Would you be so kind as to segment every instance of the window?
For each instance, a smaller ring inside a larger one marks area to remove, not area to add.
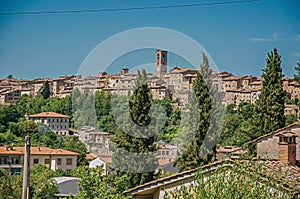
[[[57,165],[61,165],[61,158],[58,158],[57,161]]]
[[[39,164],[39,159],[38,158],[34,158],[33,160],[33,164]]]
[[[48,158],[44,160],[44,164],[50,164],[50,159]]]
[[[67,158],[66,161],[67,166],[68,165],[72,165],[72,158]]]

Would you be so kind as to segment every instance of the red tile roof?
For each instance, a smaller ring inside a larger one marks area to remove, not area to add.
[[[53,112],[44,112],[40,113],[31,115],[28,115],[28,117],[38,117],[53,118],[69,118],[69,116]]]
[[[45,147],[31,147],[30,153],[33,155],[77,155],[75,156],[80,155],[77,153],[62,149],[52,149]],[[24,147],[14,147],[10,148],[6,146],[1,146],[0,149],[0,154],[3,155],[23,155],[25,150]]]

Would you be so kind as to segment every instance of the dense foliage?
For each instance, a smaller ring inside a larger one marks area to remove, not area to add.
[[[209,199],[222,198],[226,199],[239,198],[258,198],[262,199],[277,198],[294,198],[296,193],[288,189],[284,189],[284,181],[279,182],[272,176],[266,178],[263,174],[263,163],[259,165],[253,170],[249,169],[252,166],[248,163],[241,164],[239,163],[234,163],[233,166],[229,167],[225,164],[220,166],[211,172],[209,172],[204,169],[199,171],[196,177],[195,182],[188,185],[183,185],[176,189],[168,192],[164,196],[165,199],[169,198],[184,199],[191,199],[204,198]]]
[[[49,179],[56,175],[55,172],[43,165],[37,165],[30,170],[30,198],[37,199],[56,199],[55,194],[58,193],[58,189],[55,183]],[[10,198],[13,199],[17,198],[21,198],[22,192],[22,185],[23,175],[8,175],[5,170],[0,170],[0,199],[6,199]]]
[[[218,144],[222,145],[241,146],[245,143],[249,141],[252,137],[248,134],[251,132],[249,128],[250,128],[250,123],[252,119],[252,115],[254,110],[254,105],[244,102],[245,103],[240,103],[238,107],[237,107],[233,104],[227,106],[224,124],[223,130],[221,135],[218,141]]]

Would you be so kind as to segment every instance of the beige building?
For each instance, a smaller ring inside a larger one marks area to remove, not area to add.
[[[35,165],[40,164],[45,165],[53,170],[60,169],[67,170],[71,170],[76,168],[77,162],[77,157],[79,154],[69,151],[62,149],[52,149],[45,147],[31,147],[30,152],[31,156],[30,157],[30,168],[34,167]],[[18,147],[0,146],[0,168],[4,168],[6,170],[10,173],[21,173],[23,169],[24,163],[24,155],[25,147]]]
[[[79,130],[79,138],[81,142],[85,143],[89,152],[98,155],[111,155],[112,153],[110,150],[109,144],[109,140],[111,136],[109,133],[105,132],[101,132],[100,130],[90,126],[85,126]]]
[[[2,92],[0,90],[0,104],[3,104],[16,103],[17,101],[21,96],[21,92],[18,88],[17,90],[10,90]]]
[[[69,116],[53,112],[44,112],[36,114],[27,116],[27,119],[30,120],[34,121],[36,123],[42,123],[49,127],[52,131],[59,135],[68,136],[69,134]]]
[[[264,135],[248,143],[256,146],[257,156],[258,158],[265,159],[271,159],[280,160],[280,157],[283,157],[281,153],[285,152],[285,156],[290,156],[294,155],[295,159],[295,161],[300,161],[300,124],[299,122],[295,122],[295,123]],[[289,146],[289,144],[296,148],[295,149],[290,151],[280,150],[283,144],[284,145]],[[284,140],[280,140],[284,138],[280,138],[285,136]],[[289,140],[292,139],[294,140]]]
[[[78,78],[78,76],[71,75],[73,76],[61,76],[58,78],[53,80],[53,84],[52,95],[53,97],[57,97],[62,98],[67,96],[71,94],[73,89],[74,83],[76,78]]]

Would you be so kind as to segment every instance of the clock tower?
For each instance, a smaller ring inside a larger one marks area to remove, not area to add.
[[[167,51],[163,50],[159,50],[161,49],[157,50],[156,51],[156,65],[155,76],[159,77],[159,78],[163,79],[163,75],[166,74],[167,70]]]

